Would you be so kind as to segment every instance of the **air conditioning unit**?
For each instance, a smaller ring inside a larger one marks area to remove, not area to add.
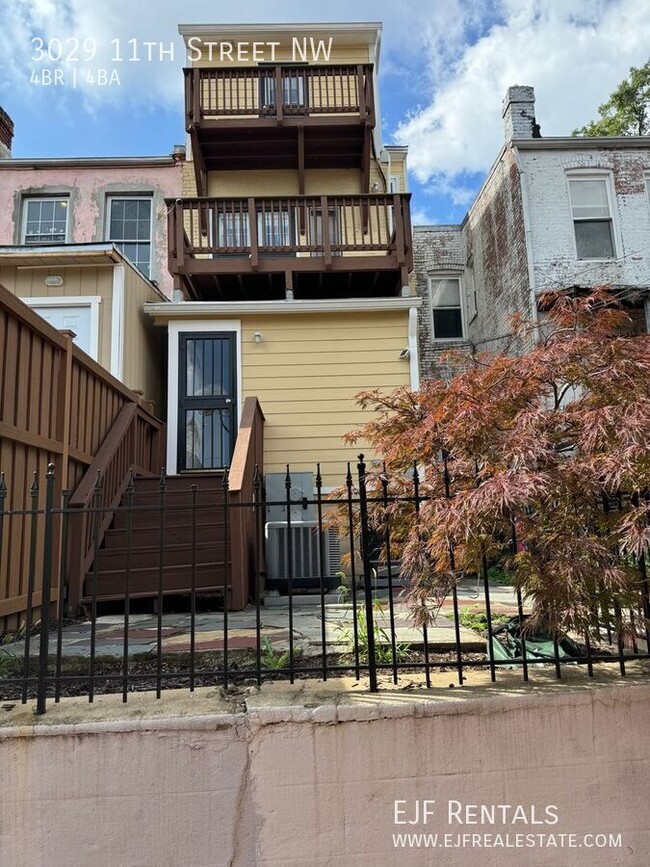
[[[267,587],[283,593],[288,592],[289,566],[289,531],[291,535],[292,589],[314,589],[320,587],[321,579],[319,554],[320,540],[322,538],[323,567],[322,572],[323,585],[327,588],[338,586],[339,580],[336,576],[341,564],[339,534],[335,528],[325,528],[320,535],[317,521],[291,522],[290,530],[286,521],[272,521],[265,524],[266,545]]]

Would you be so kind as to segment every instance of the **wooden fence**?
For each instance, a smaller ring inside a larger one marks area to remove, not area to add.
[[[160,472],[164,445],[164,426],[151,412],[151,404],[125,386],[72,343],[72,333],[57,331],[5,288],[0,285],[0,472],[4,473],[4,489],[0,507],[14,512],[44,506],[44,491],[32,487],[34,479],[44,478],[48,463],[55,465],[58,493],[63,489],[75,492],[93,464],[104,442],[129,405],[136,407],[140,433],[128,436],[135,454],[123,456],[125,465],[146,463],[142,470]],[[4,520],[4,532],[0,540],[0,631],[14,629],[19,626],[26,608],[30,580],[39,588],[42,569],[41,521],[15,514]],[[55,539],[52,600],[57,601],[60,551]],[[40,591],[35,589],[31,605],[39,605]],[[143,436],[148,440],[148,448],[140,448]]]

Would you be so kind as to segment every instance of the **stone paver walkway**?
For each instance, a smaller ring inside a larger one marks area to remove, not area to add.
[[[317,655],[321,652],[322,629],[321,609],[319,604],[294,604],[293,613],[294,644],[306,655]],[[352,607],[349,603],[329,602],[325,607],[325,630],[328,653],[344,652],[348,647],[353,625]],[[272,607],[261,607],[261,635],[279,652],[287,650],[289,642],[289,608],[285,601],[275,599]],[[158,619],[155,614],[131,614],[128,635],[128,655],[156,654]],[[99,616],[96,622],[95,651],[98,656],[122,656],[124,648],[124,619],[122,614]],[[191,616],[185,613],[162,613],[162,648],[164,653],[184,653],[190,650]],[[195,651],[222,651],[224,646],[224,614],[220,612],[200,612],[195,615]],[[227,613],[228,646],[231,650],[254,649],[256,645],[256,611],[250,607],[243,611]],[[447,601],[428,630],[429,647],[437,651],[452,650],[456,646],[451,599]],[[92,624],[88,621],[66,626],[63,631],[62,652],[64,656],[90,656]],[[404,603],[396,600],[394,604],[396,642],[417,646],[422,644],[422,630],[414,627],[412,617]],[[516,614],[516,603],[512,588],[494,585],[490,592],[493,613]],[[459,607],[474,606],[480,610],[485,607],[482,589],[476,596],[476,582],[463,582],[459,588]],[[482,650],[486,642],[476,632],[461,628],[461,643],[464,650]],[[384,593],[380,609],[375,611],[375,623],[390,636],[390,623],[388,601]],[[24,640],[3,645],[4,652],[19,656],[24,656]],[[35,636],[31,638],[30,655],[37,656],[39,638]],[[56,654],[57,636],[52,632],[50,639],[50,654]]]

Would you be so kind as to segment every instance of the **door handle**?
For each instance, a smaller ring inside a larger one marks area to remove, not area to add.
[[[232,403],[232,399],[230,398],[226,398],[225,401],[226,405],[231,405]]]

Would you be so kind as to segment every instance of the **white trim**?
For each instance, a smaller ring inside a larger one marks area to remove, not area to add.
[[[428,296],[431,337],[432,342],[437,343],[452,343],[467,340],[467,320],[465,307],[466,303],[463,279],[463,275],[461,271],[451,271],[438,271],[428,272],[427,277],[427,292]],[[458,337],[442,338],[435,336],[434,319],[434,310],[431,287],[431,280],[444,280],[446,279],[454,279],[458,280],[462,335]]]
[[[100,296],[35,296],[33,297],[20,297],[21,301],[31,308],[36,307],[90,307],[90,314],[89,355],[98,362],[99,338],[99,306],[102,300]]]
[[[236,334],[237,424],[239,428],[243,406],[242,375],[242,355],[241,322],[237,320],[184,320],[177,322],[168,322],[168,374],[167,441],[167,455],[166,470],[168,475],[177,475],[178,424],[179,374],[179,334],[191,331],[203,332],[210,331],[230,331]]]
[[[408,335],[409,362],[410,372],[410,387],[412,391],[418,391],[420,387],[419,363],[417,325],[418,321],[418,313],[415,308],[411,308],[409,312]]]
[[[230,314],[299,314],[309,312],[336,313],[346,313],[366,311],[378,313],[422,307],[421,297],[406,297],[357,299],[348,299],[257,301],[230,302],[226,301],[207,302],[206,301],[169,303],[147,302],[144,306],[145,312],[161,320]]]
[[[581,169],[572,169],[565,170],[570,217],[571,221],[571,229],[573,240],[573,246],[576,262],[601,262],[606,263],[614,261],[621,256],[622,242],[620,237],[615,207],[616,199],[613,184],[613,174],[610,170],[593,168]],[[604,181],[605,185],[612,231],[613,253],[612,257],[596,257],[582,258],[578,256],[577,243],[575,228],[576,219],[574,217],[570,182],[590,181],[594,180]]]
[[[116,265],[113,272],[111,338],[111,348],[110,371],[117,379],[122,380],[123,371],[125,313],[125,269],[124,265]]]

